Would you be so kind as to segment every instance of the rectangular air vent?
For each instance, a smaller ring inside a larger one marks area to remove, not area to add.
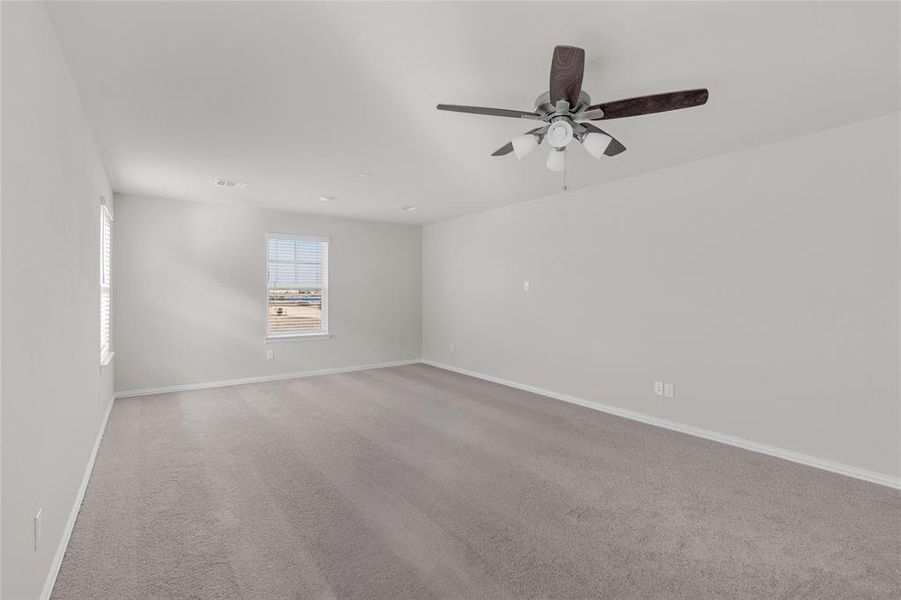
[[[243,182],[234,180],[226,179],[217,179],[215,183],[219,186],[232,188],[243,189],[247,188],[250,184],[247,182]]]

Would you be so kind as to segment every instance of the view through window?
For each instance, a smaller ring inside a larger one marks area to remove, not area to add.
[[[328,238],[271,234],[267,238],[267,275],[268,283],[267,336],[274,337],[321,334],[327,333],[328,262]]]

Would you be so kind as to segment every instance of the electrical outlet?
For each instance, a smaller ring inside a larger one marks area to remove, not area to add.
[[[269,349],[269,350],[266,351],[266,359],[269,360],[273,360],[274,358],[274,350]]]
[[[39,509],[35,515],[33,521],[33,550],[38,551],[40,545],[42,534],[42,509]]]
[[[654,391],[655,395],[659,396],[663,396],[664,392],[664,382],[662,381],[655,381],[654,384]]]
[[[530,281],[528,280],[524,280],[523,283],[523,289],[525,292],[529,292],[530,290]]]
[[[672,383],[666,382],[664,386],[664,396],[667,398],[673,398],[674,396],[674,384]]]

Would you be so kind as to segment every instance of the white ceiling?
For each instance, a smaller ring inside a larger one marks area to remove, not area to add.
[[[556,44],[579,45],[588,53],[583,87],[596,102],[696,87],[709,87],[711,100],[704,107],[608,122],[601,125],[628,146],[621,156],[594,161],[579,147],[569,153],[568,184],[572,189],[816,131],[898,110],[898,5],[894,3],[495,3],[346,3],[65,2],[49,4],[51,16],[74,75],[116,191],[172,198],[253,203],[275,208],[399,222],[426,223],[558,192],[562,176],[544,169],[544,151],[523,159],[490,157],[492,151],[531,126],[532,122],[436,111],[439,102],[531,110],[535,97],[547,88],[551,52]],[[219,189],[212,182],[221,176],[251,182],[247,190]],[[393,208],[402,203],[420,208],[407,214]],[[329,204],[318,200],[320,194],[338,198]]]

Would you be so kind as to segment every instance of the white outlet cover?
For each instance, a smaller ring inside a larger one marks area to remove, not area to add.
[[[654,391],[655,395],[659,396],[663,396],[664,392],[664,382],[662,381],[655,381],[654,384]]]
[[[267,350],[266,355],[266,359],[269,360],[273,360],[274,358],[274,350]]]
[[[523,283],[523,290],[527,292],[530,290],[530,281],[528,280],[524,280]]]
[[[668,398],[673,398],[674,396],[674,383],[670,383],[666,382],[664,386],[664,396]]]

